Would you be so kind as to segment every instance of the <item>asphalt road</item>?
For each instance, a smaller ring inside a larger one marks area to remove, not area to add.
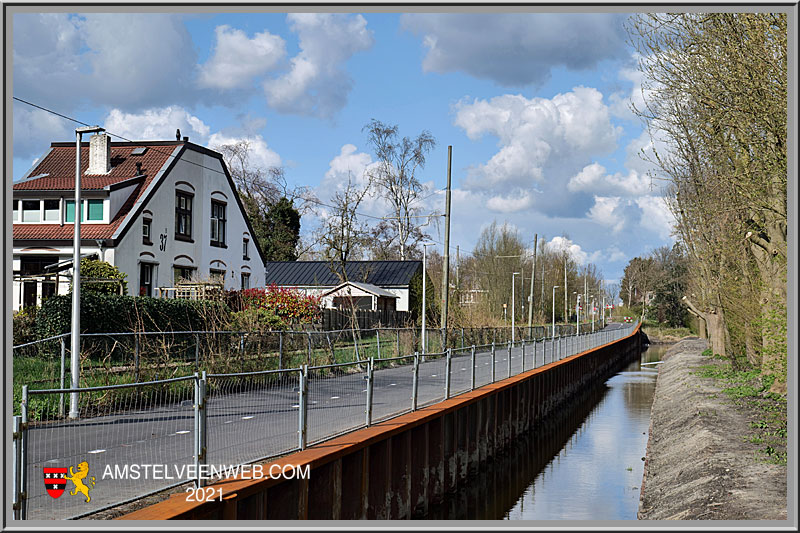
[[[27,439],[28,519],[60,519],[73,517],[142,496],[191,479],[185,465],[194,465],[194,432],[193,379],[167,393],[160,407],[119,406],[114,414],[46,423],[30,423]],[[249,378],[209,377],[209,393],[207,403],[207,464],[217,468],[248,463],[296,450],[298,446],[299,408],[299,372],[282,373],[283,379],[261,375]],[[366,425],[366,368],[350,365],[346,371],[334,374],[312,369],[309,378],[307,439],[308,445]],[[372,420],[376,422],[412,410],[413,358],[406,358],[393,366],[374,370]],[[68,481],[66,491],[56,500],[46,493],[42,468],[75,466],[85,460],[96,483],[90,490],[91,502],[86,502],[83,494],[72,495],[73,483]],[[524,369],[528,370],[589,348],[589,335],[525,345]],[[443,400],[445,396],[446,357],[428,357],[420,363],[417,405],[421,407]],[[471,356],[468,350],[453,352],[451,364],[451,396],[471,389]],[[523,371],[523,349],[518,346],[511,350],[510,359],[506,345],[497,345],[495,355],[495,381]],[[483,348],[475,353],[475,387],[491,382],[491,351]],[[623,329],[626,324],[608,324],[606,331]]]

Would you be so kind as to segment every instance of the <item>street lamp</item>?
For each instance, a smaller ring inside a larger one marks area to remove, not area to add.
[[[511,341],[513,345],[515,338],[515,285],[515,276],[520,274],[520,272],[512,272],[512,287],[511,310]]]
[[[556,286],[553,286],[552,309],[552,331],[551,338],[554,338],[555,334],[555,289],[560,287],[558,285],[554,285]]]
[[[435,243],[423,243],[423,267],[422,304],[422,322],[421,337],[422,347],[421,349],[423,356],[426,352],[426,310],[427,312],[426,303],[426,261],[427,247],[432,245]]]
[[[575,291],[572,293],[577,295],[576,300],[576,334],[579,335],[580,331],[580,305],[581,295]]]
[[[75,174],[75,197],[73,255],[72,303],[71,354],[70,362],[71,368],[71,388],[76,390],[79,386],[80,369],[79,365],[80,347],[80,224],[82,212],[81,207],[80,187],[81,147],[82,133],[98,133],[106,130],[98,126],[76,127]],[[79,418],[79,396],[78,392],[71,392],[70,397],[70,405],[69,418]]]

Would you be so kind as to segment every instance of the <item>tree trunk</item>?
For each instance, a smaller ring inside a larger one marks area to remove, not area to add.
[[[726,358],[727,354],[726,346],[728,337],[724,319],[724,314],[721,307],[714,307],[707,312],[702,312],[688,299],[684,296],[684,301],[693,313],[701,317],[706,323],[711,343],[712,352]]]

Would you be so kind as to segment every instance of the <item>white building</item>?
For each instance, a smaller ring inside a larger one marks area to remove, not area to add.
[[[306,294],[321,297],[326,307],[331,308],[350,304],[351,296],[357,299],[357,307],[374,310],[393,310],[403,312],[409,311],[417,302],[412,302],[411,285],[415,278],[422,275],[422,262],[415,260],[410,261],[350,261],[346,263],[346,278],[349,283],[343,283],[341,264],[324,261],[276,261],[266,262],[265,284],[279,287],[296,289]]]
[[[81,145],[81,255],[93,254],[127,274],[128,294],[158,296],[161,288],[174,287],[178,279],[220,279],[228,290],[264,285],[264,261],[253,237],[253,231],[221,154],[188,141],[188,137],[174,141],[136,142],[111,142],[107,134],[96,134]],[[40,304],[42,297],[68,292],[71,281],[71,260],[73,255],[75,164],[75,143],[55,142],[21,180],[13,184],[13,309]],[[70,270],[60,270],[54,264],[63,262]]]

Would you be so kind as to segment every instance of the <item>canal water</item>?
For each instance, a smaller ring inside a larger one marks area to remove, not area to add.
[[[660,361],[668,346],[654,344],[641,354],[640,358],[599,386],[585,392],[557,415],[551,417],[517,442],[506,455],[490,463],[461,490],[430,510],[427,519],[530,520],[636,520],[650,420],[650,415],[658,366],[641,364]]]

